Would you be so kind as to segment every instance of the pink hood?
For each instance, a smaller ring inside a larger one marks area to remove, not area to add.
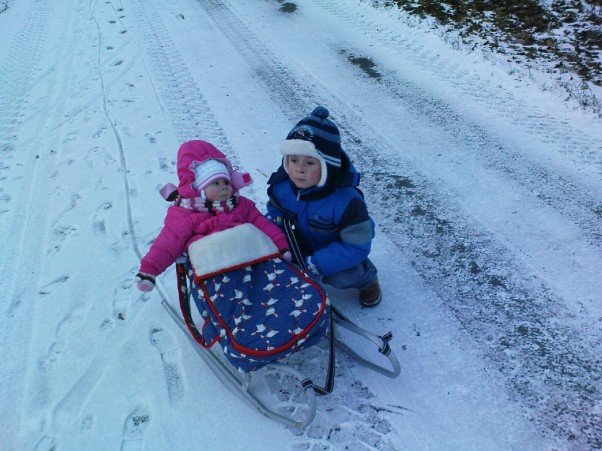
[[[178,151],[177,158],[177,172],[179,180],[178,191],[179,196],[183,198],[192,198],[199,197],[200,193],[192,187],[195,180],[194,168],[205,161],[210,159],[214,159],[222,163],[227,167],[230,174],[234,194],[244,187],[252,183],[252,179],[249,173],[234,170],[230,162],[222,152],[209,142],[198,140],[192,140],[181,145]]]

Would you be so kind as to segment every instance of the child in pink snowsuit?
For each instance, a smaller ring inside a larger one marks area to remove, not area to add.
[[[264,217],[252,201],[238,194],[240,189],[252,183],[249,173],[235,171],[226,156],[210,143],[194,139],[181,145],[177,157],[177,170],[179,181],[178,189],[168,196],[164,194],[169,201],[175,197],[175,203],[168,209],[163,228],[146,255],[142,259],[139,271],[133,280],[141,291],[151,291],[155,285],[156,277],[162,273],[186,251],[191,243],[208,235],[248,223],[252,224],[268,236],[286,260],[290,261],[291,257],[285,235],[278,227]],[[164,190],[170,186],[176,188],[172,185],[165,185]]]

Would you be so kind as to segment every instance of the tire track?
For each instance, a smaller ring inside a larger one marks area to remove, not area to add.
[[[158,101],[163,105],[176,131],[176,136],[180,142],[201,137],[231,151],[229,143],[225,137],[223,131],[213,116],[200,90],[153,5],[142,1],[131,1],[130,8],[141,31],[140,48],[147,55],[152,78],[157,86]]]
[[[0,121],[10,116],[9,127],[1,131],[1,151],[9,155],[4,158],[15,163],[10,167],[11,183],[2,184],[9,187],[10,203],[4,208],[15,209],[2,235],[11,239],[3,240],[2,259],[3,286],[1,290],[6,296],[0,323],[3,332],[0,344],[6,363],[2,369],[2,380],[7,388],[0,412],[3,418],[3,426],[0,430],[0,441],[10,449],[21,433],[22,419],[18,412],[24,413],[26,409],[21,408],[27,382],[26,369],[29,358],[32,330],[36,315],[36,302],[45,236],[43,224],[47,223],[48,200],[42,193],[50,192],[55,184],[52,175],[57,160],[56,153],[47,149],[60,148],[58,135],[49,140],[44,138],[43,131],[52,117],[61,114],[64,107],[73,55],[67,50],[68,46],[52,49],[61,65],[36,80],[34,74],[44,49],[49,19],[54,10],[54,3],[50,1],[39,1],[30,5],[30,11],[8,54],[9,60],[0,65],[3,69],[1,87],[3,101],[7,101],[7,108],[0,109]],[[65,18],[64,29],[70,29],[73,25],[71,16]],[[34,108],[36,113],[22,120],[26,113]]]
[[[11,201],[14,194],[6,190],[8,174],[12,172],[12,179],[17,178],[12,171],[18,171],[19,176],[22,172],[14,164],[5,164],[6,161],[14,161],[18,159],[16,152],[16,140],[26,105],[27,94],[33,85],[35,77],[34,72],[35,63],[39,58],[40,50],[45,36],[44,29],[39,27],[40,22],[46,23],[50,8],[47,1],[38,5],[32,6],[30,14],[19,28],[19,32],[10,43],[6,43],[8,50],[0,65],[0,129],[0,152],[6,155],[3,159],[2,170],[0,178],[3,182],[0,188],[0,214],[6,214],[15,203]],[[12,255],[7,251],[3,251],[1,255]],[[9,244],[7,239],[3,244]]]
[[[595,246],[602,246],[602,232],[599,226],[602,215],[602,203],[589,191],[574,183],[565,176],[549,170],[530,160],[521,149],[513,148],[493,136],[480,126],[465,120],[447,104],[431,97],[415,86],[386,75],[380,82],[390,92],[392,97],[413,109],[417,116],[438,124],[447,134],[448,147],[453,149],[464,158],[480,162],[481,167],[493,169],[497,173],[506,174],[509,178],[523,187],[525,191],[563,215],[580,228]]]
[[[440,54],[433,54],[417,39],[402,37],[398,31],[387,26],[384,21],[375,22],[370,19],[370,13],[360,18],[349,14],[349,10],[341,0],[328,1],[322,0],[312,0],[315,4],[368,37],[381,48],[385,47],[405,62],[410,62],[460,91],[462,100],[468,98],[484,107],[490,109],[511,121],[512,125],[519,128],[529,134],[534,135],[547,144],[556,146],[562,153],[569,154],[574,161],[581,162],[584,167],[597,166],[598,174],[602,169],[602,162],[598,157],[602,142],[594,133],[584,133],[574,128],[571,124],[549,114],[536,105],[526,103],[524,99],[516,98],[512,92],[499,85],[493,86],[491,81],[482,78],[475,74],[471,74]],[[395,26],[404,27],[402,21],[395,21]],[[566,141],[565,136],[571,136],[571,141]],[[487,95],[495,91],[495,97]],[[366,10],[370,11],[371,7],[366,5]]]

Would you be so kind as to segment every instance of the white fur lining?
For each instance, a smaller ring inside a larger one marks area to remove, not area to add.
[[[315,146],[312,142],[298,139],[291,139],[289,140],[285,140],[281,147],[281,153],[284,157],[284,164],[283,166],[288,175],[288,158],[293,155],[298,155],[307,156],[315,158],[320,162],[321,168],[321,177],[317,184],[318,188],[324,186],[327,178],[327,167],[324,159],[317,150]]]
[[[188,249],[189,257],[196,277],[201,278],[256,262],[278,253],[278,249],[270,238],[253,224],[246,223],[226,230],[214,233],[191,243]]]

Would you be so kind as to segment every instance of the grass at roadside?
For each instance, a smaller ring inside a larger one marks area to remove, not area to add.
[[[523,64],[527,67],[546,67],[546,71],[557,76],[558,84],[564,88],[570,96],[577,99],[583,107],[598,113],[602,112],[601,99],[594,94],[602,89],[602,0],[553,0],[549,1],[533,0],[447,0],[443,2],[434,0],[370,0],[374,6],[395,7],[422,19],[430,19],[445,30],[452,32],[454,37],[464,47],[485,49],[508,61]]]

